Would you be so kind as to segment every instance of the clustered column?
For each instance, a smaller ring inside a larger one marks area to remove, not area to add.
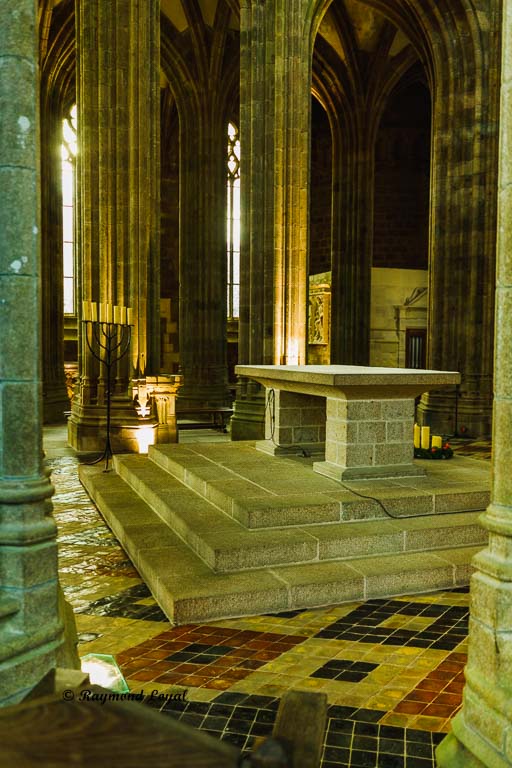
[[[446,435],[463,428],[471,435],[484,435],[490,432],[492,408],[494,283],[495,273],[496,184],[501,3],[493,0],[452,18],[448,35],[443,20],[438,28],[433,26],[432,36],[438,45],[433,112],[433,140],[431,186],[429,300],[429,368],[441,370],[459,370],[462,375],[457,424],[455,424],[455,397],[449,398],[442,392],[425,394],[420,405],[420,419]]]
[[[498,248],[496,306],[493,435],[492,498],[482,522],[489,532],[489,546],[475,558],[476,572],[471,581],[471,616],[463,707],[452,723],[452,733],[441,744],[437,752],[438,765],[444,768],[504,768],[512,764],[512,712],[511,708],[512,668],[510,662],[512,655],[512,478],[510,470],[512,462],[512,443],[510,437],[512,429],[512,252],[511,244],[512,198],[512,156],[510,150],[512,132],[512,2],[506,0],[503,33],[503,53],[500,168],[498,207]]]
[[[155,0],[140,3],[135,0],[81,0],[75,4],[78,49],[77,66],[78,142],[77,170],[78,260],[80,265],[79,284],[79,309],[83,300],[132,307],[135,312],[130,357],[117,370],[113,408],[113,427],[136,420],[128,394],[130,377],[159,373],[159,66],[159,3]],[[98,426],[104,422],[104,383],[80,332],[80,383],[69,423],[70,441],[74,448],[91,450],[100,448]]]
[[[29,692],[55,665],[57,652],[63,641],[62,626],[58,618],[58,596],[56,530],[49,499],[53,490],[42,463],[42,418],[40,322],[41,312],[39,191],[40,187],[37,10],[33,0],[8,0],[3,4],[0,29],[0,193],[0,320],[2,331],[0,338],[0,617],[0,705],[14,704]]]
[[[227,127],[223,118],[220,94],[216,88],[211,93],[202,85],[187,98],[181,90],[178,105],[180,117],[180,310],[179,318],[180,370],[183,375],[183,382],[176,409],[198,406],[222,406],[228,404],[226,334],[226,227],[225,220]]]
[[[241,5],[241,128],[242,150],[241,168],[243,221],[241,251],[241,296],[239,338],[239,362],[245,364],[304,364],[306,360],[306,325],[310,90],[311,86],[311,41],[307,22],[309,4],[304,0],[277,0],[272,4],[259,0],[245,0]],[[262,437],[264,399],[259,389],[243,381],[239,386],[232,424],[232,438],[237,439]]]

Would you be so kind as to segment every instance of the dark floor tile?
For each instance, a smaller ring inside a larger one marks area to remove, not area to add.
[[[430,744],[432,740],[432,736],[440,736],[436,733],[432,734],[430,733],[432,732],[415,729],[406,729],[405,735],[407,742],[420,742],[426,744]],[[445,734],[441,734],[441,738],[443,738]]]
[[[324,751],[324,760],[329,761],[333,761],[337,765],[342,765],[346,762],[348,765],[351,755],[350,750],[346,749],[339,748],[333,747],[326,747]]]
[[[227,718],[224,717],[207,715],[202,723],[201,730],[206,729],[210,730],[223,731],[227,723]]]
[[[370,753],[357,750],[352,750],[350,754],[351,756],[351,763],[350,761],[351,768],[378,768],[377,757],[377,753]]]
[[[406,752],[407,756],[427,758],[432,760],[432,746],[431,744],[416,742],[408,742],[406,746]]]
[[[392,754],[385,754],[379,753],[377,766],[380,768],[402,768],[406,765],[404,757],[398,755]]]

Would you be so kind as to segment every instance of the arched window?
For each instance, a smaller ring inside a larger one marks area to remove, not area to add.
[[[228,318],[239,318],[239,299],[240,277],[239,273],[240,253],[240,143],[238,129],[230,122],[228,128],[227,159],[227,310]]]
[[[75,158],[77,150],[76,136],[77,122],[77,110],[75,104],[71,110],[68,118],[64,119],[62,125],[62,131],[63,139],[61,147],[62,167],[62,193],[63,215],[63,257],[64,291],[64,314],[76,315],[74,252],[74,206],[75,194],[74,189],[75,167]]]

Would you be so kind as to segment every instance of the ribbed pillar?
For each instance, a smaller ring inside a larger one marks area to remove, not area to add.
[[[184,377],[177,404],[177,409],[193,406],[220,406],[229,404],[227,381],[226,302],[226,162],[227,126],[224,121],[218,94],[200,87],[187,98],[179,100],[180,130],[180,306],[179,327],[180,371]]]
[[[241,5],[241,130],[242,158],[241,162],[243,226],[241,248],[241,296],[239,338],[239,362],[250,364],[302,364],[306,362],[306,330],[310,92],[311,88],[311,47],[306,0],[278,0],[270,4],[259,0],[245,0]],[[232,423],[232,438],[237,439],[262,436],[263,397],[241,381],[238,391]]]
[[[512,464],[512,251],[511,245],[512,225],[512,1],[506,0],[503,30],[503,53],[499,197],[498,202],[498,253],[496,297],[492,488],[492,500],[482,520],[489,533],[489,546],[475,557],[476,572],[471,581],[471,616],[463,707],[452,723],[452,732],[437,749],[438,766],[450,768],[505,768],[512,764],[512,477],[510,469]]]
[[[331,344],[331,364],[369,365],[371,272],[373,233],[374,148],[368,133],[369,118],[359,109],[347,110],[349,117],[343,131],[343,137],[336,133],[333,150],[333,248],[332,273]]]
[[[79,311],[83,300],[110,303],[134,308],[134,324],[130,354],[117,371],[113,412],[114,429],[136,420],[128,393],[129,379],[134,375],[157,374],[159,370],[159,109],[159,3],[155,0],[76,0],[77,56],[78,147],[77,164],[77,192],[79,283]],[[80,384],[69,423],[69,441],[75,448],[89,450],[102,447],[104,436],[98,433],[105,417],[105,387],[101,372],[86,346],[80,322],[79,332],[80,366]]]
[[[69,410],[70,404],[65,383],[64,364],[64,340],[63,276],[62,237],[61,151],[62,122],[57,106],[46,100],[41,104],[41,176],[42,180],[41,209],[42,226],[41,231],[42,285],[43,382],[44,422],[61,422],[65,420],[64,412]]]
[[[49,499],[53,490],[42,463],[42,451],[40,234],[39,197],[40,187],[37,10],[34,0],[7,0],[2,5],[0,24],[0,196],[0,357],[0,705],[14,704],[30,691],[55,665],[57,652],[63,642],[62,627],[58,618],[58,596],[56,532]]]
[[[429,345],[428,368],[444,370],[459,370],[462,375],[457,423],[455,425],[455,395],[448,399],[445,393],[431,392],[421,399],[419,420],[431,425],[437,432],[449,434],[456,428],[474,436],[490,434],[492,411],[494,293],[488,288],[495,284],[495,249],[500,29],[500,2],[478,3],[474,18],[469,18],[470,11],[454,16],[449,37],[445,35],[444,27],[439,31],[438,76],[434,91],[433,108],[429,293]]]

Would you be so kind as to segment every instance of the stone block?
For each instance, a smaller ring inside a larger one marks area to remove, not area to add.
[[[324,425],[326,421],[326,413],[325,408],[318,407],[300,408],[300,426],[317,426]]]
[[[381,465],[405,464],[410,463],[412,464],[414,451],[412,442],[400,443],[376,445],[374,455],[374,463],[376,466]]]
[[[298,408],[285,408],[281,407],[276,413],[276,425],[280,427],[291,426],[295,426],[301,424],[301,419],[302,409]],[[269,422],[270,425],[270,416],[268,416]]]
[[[401,421],[389,420],[385,422],[386,426],[386,442],[391,443],[399,443],[408,440],[412,443],[413,437],[409,432],[408,425]]]
[[[490,627],[494,627],[499,631],[512,631],[512,582],[500,582],[478,570],[473,577],[471,584],[471,592],[472,614],[477,619]]]
[[[319,432],[318,427],[294,427],[292,431],[292,443],[301,445],[308,443],[319,443]]]
[[[4,202],[0,208],[0,232],[2,232],[2,248],[0,252],[0,274],[9,277],[32,275],[37,274],[38,241],[39,237],[37,223],[35,218],[38,202],[34,171],[30,169],[3,167],[2,172],[2,182],[9,191],[9,195],[4,198]],[[26,225],[20,228],[19,221],[28,222],[33,221],[33,226]],[[6,301],[2,306],[2,312],[8,311],[9,306]],[[19,314],[20,306],[14,306],[14,310]]]
[[[512,441],[509,437],[512,433],[512,399],[505,400],[495,397],[495,413],[493,421],[493,458],[495,467],[512,467]],[[493,483],[493,502],[510,508],[512,496],[512,471],[502,471],[494,473]]]
[[[36,86],[36,73],[37,61],[28,61],[23,59],[19,51],[13,51],[13,56],[5,56],[5,44],[8,39],[3,33],[1,38],[3,50],[1,54],[2,76],[0,90],[0,111],[2,115],[2,133],[0,137],[0,166],[9,167],[18,167],[14,178],[22,181],[14,181],[14,189],[21,183],[27,194],[36,190],[36,184],[38,119],[34,106],[34,97]],[[18,170],[23,168],[33,170],[32,184],[28,184]],[[37,206],[26,223],[29,228],[37,225]],[[15,212],[11,207],[10,196],[1,196],[14,216]],[[2,22],[9,16],[9,12],[3,5]],[[33,48],[29,53],[33,54]],[[14,10],[10,13],[15,14]]]
[[[42,458],[42,443],[40,430],[33,427],[42,422],[42,415],[41,411],[42,403],[40,384],[32,381],[17,381],[0,384],[0,420],[4,435],[9,435],[9,441],[2,446],[0,456],[0,476],[15,478],[19,476],[28,478],[39,476],[42,472],[41,466]],[[3,354],[2,345],[0,340],[0,359]],[[18,344],[17,356],[23,350]],[[27,378],[31,379],[34,375],[33,370]]]
[[[381,410],[383,420],[394,419],[401,419],[414,420],[414,398],[408,398],[406,399],[394,399],[381,401]]]
[[[38,380],[38,371],[34,369],[33,358],[27,354],[27,349],[39,350],[38,326],[35,320],[36,304],[36,286],[35,281],[27,277],[23,278],[9,274],[0,275],[0,294],[2,298],[1,310],[2,314],[2,323],[5,328],[16,328],[16,333],[3,332],[0,336],[0,379],[7,380],[13,380],[13,386],[22,386],[26,388],[32,380]],[[7,381],[2,386],[10,386]],[[39,385],[34,381],[34,389]],[[18,341],[23,338],[23,345]],[[15,437],[17,432],[10,433]],[[35,419],[31,423],[39,423]],[[13,395],[7,394],[8,399]]]
[[[484,701],[472,691],[470,686],[466,686],[464,694],[464,721],[468,728],[477,733],[485,737],[485,741],[492,744],[497,751],[503,754],[505,747],[505,735],[509,726],[508,720],[503,716],[493,707],[491,708],[488,703]],[[488,692],[492,691],[489,687]]]
[[[344,411],[346,420],[368,421],[373,420],[380,420],[382,417],[382,401],[378,400],[349,400],[345,401],[340,401],[340,404],[345,403]]]
[[[27,546],[0,546],[0,584],[11,589],[30,589],[54,579],[57,572],[57,541],[53,540]]]
[[[233,515],[245,525],[250,528],[278,527],[282,526],[332,522],[340,520],[340,503],[320,494],[305,494],[274,497],[270,496],[253,499],[233,500]]]
[[[384,443],[386,440],[386,423],[381,421],[376,421],[364,422],[362,421],[357,424],[358,430],[358,437],[357,441],[359,444],[364,443]]]
[[[337,464],[348,467],[371,466],[374,462],[374,445],[347,445],[339,444],[338,449]]]

